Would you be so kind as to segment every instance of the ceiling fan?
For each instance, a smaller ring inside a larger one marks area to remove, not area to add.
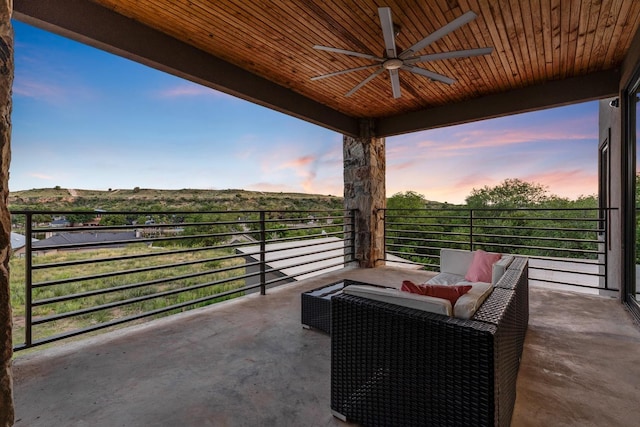
[[[348,98],[369,82],[386,70],[389,71],[393,95],[394,99],[401,97],[399,70],[403,70],[424,76],[436,81],[452,85],[456,80],[414,65],[418,63],[433,61],[452,58],[470,57],[491,54],[494,48],[490,47],[453,51],[417,56],[415,55],[427,46],[478,17],[473,11],[469,11],[429,35],[398,54],[395,39],[399,28],[393,24],[390,7],[382,7],[378,9],[384,39],[385,51],[384,56],[380,57],[374,55],[336,48],[318,45],[313,46],[315,49],[368,59],[376,62],[375,64],[362,66],[334,72],[310,78],[314,81],[361,70],[376,68],[374,72],[345,94]]]

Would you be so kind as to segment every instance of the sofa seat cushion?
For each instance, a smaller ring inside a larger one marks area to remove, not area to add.
[[[449,300],[433,297],[409,293],[393,288],[383,288],[374,286],[360,285],[348,285],[343,290],[344,294],[352,295],[406,307],[443,315],[451,316],[453,312],[452,306]]]
[[[454,285],[461,282],[465,281],[464,276],[452,273],[448,273],[444,272],[445,273],[440,273],[428,280],[425,284],[434,285]]]
[[[454,305],[447,299],[410,293],[394,288],[382,288],[377,286],[357,285],[352,285],[345,287],[343,291],[345,294],[352,295],[397,305],[443,315],[452,316],[462,319],[470,319],[492,291],[493,287],[490,283],[476,282],[467,282],[463,281],[456,284],[460,286],[471,286],[470,290],[459,297]]]
[[[472,287],[470,291],[461,296],[456,302],[453,308],[453,316],[462,319],[470,319],[491,292],[493,284],[485,282],[471,282],[467,281],[461,276],[449,273],[441,273],[424,283],[430,285],[469,285]]]
[[[456,318],[465,319],[470,319],[485,300],[491,293],[493,289],[492,283],[480,282],[462,282],[457,285],[471,285],[471,290],[470,290],[459,298],[453,308],[453,314]]]

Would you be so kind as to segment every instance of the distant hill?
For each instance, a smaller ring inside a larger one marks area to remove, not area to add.
[[[65,189],[57,187],[10,192],[8,203],[10,210],[76,210],[91,211],[98,209],[116,211],[205,211],[228,210],[308,210],[341,209],[343,205],[343,198],[329,195],[317,195],[298,193],[280,193],[249,191],[237,189],[217,190],[185,189],[179,190],[135,189],[116,189],[108,191],[73,189]]]

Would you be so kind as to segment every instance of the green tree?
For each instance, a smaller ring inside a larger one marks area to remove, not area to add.
[[[70,214],[66,215],[66,219],[72,223],[72,224],[85,223],[90,221],[96,216],[92,214],[78,213],[80,214]]]
[[[583,257],[582,250],[597,251],[596,241],[598,237],[597,222],[593,221],[598,217],[598,200],[596,195],[582,196],[575,200],[571,200],[548,193],[545,187],[539,184],[526,182],[516,179],[508,179],[497,186],[473,190],[466,200],[469,207],[475,209],[473,222],[474,242],[481,244],[484,250],[511,250],[530,255],[564,257]],[[480,208],[490,208],[496,210],[487,211]],[[523,208],[535,208],[530,210],[519,210]],[[499,244],[493,248],[492,243]],[[552,244],[549,239],[555,239]]]
[[[109,226],[126,225],[129,223],[128,218],[123,215],[102,215],[100,222],[101,227],[102,226]]]
[[[427,201],[424,196],[414,191],[406,191],[397,193],[387,199],[387,209],[423,209],[427,206]]]
[[[480,189],[473,188],[471,193],[465,200],[467,205],[471,208],[513,208],[532,207],[547,202],[550,197],[546,188],[542,185],[535,183],[531,183],[517,179],[506,179],[500,184],[494,187],[485,186]]]
[[[433,261],[429,256],[435,252],[431,242],[435,237],[434,230],[440,230],[440,227],[433,227],[436,220],[433,212],[426,210],[428,203],[424,196],[414,191],[398,192],[387,200],[387,209],[385,213],[385,220],[387,229],[386,240],[387,253],[393,254],[409,260],[428,264]]]

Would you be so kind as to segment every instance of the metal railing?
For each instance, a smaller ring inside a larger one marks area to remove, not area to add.
[[[317,211],[110,212],[46,211],[12,211],[13,230],[26,236],[24,247],[15,250],[12,259],[12,304],[14,311],[14,343],[23,335],[24,342],[15,346],[16,351],[146,318],[175,313],[253,292],[265,294],[267,288],[342,267],[354,260],[354,211]],[[89,225],[67,226],[82,220]],[[63,228],[52,228],[52,224],[63,224]],[[74,218],[68,222],[61,218]]]
[[[267,288],[342,267],[355,261],[355,211],[222,211],[200,212],[143,212],[13,211],[12,216],[14,230],[27,236],[24,247],[15,251],[12,261],[12,302],[16,326],[13,340],[23,335],[25,341],[14,348],[20,350],[150,317],[171,314],[253,292],[265,294]],[[393,255],[393,261],[435,270],[439,268],[440,248],[477,249],[529,256],[529,281],[615,291],[607,283],[607,249],[610,239],[606,212],[600,209],[452,209],[383,210],[379,212],[385,223],[386,258]],[[53,218],[66,218],[92,225],[52,228],[50,224],[71,225]]]
[[[441,248],[452,248],[470,250],[480,249],[497,252],[521,255],[529,258],[529,278],[531,282],[615,291],[607,282],[607,248],[610,240],[606,211],[602,209],[564,209],[542,208],[518,209],[469,209],[452,208],[448,209],[385,209],[380,212],[385,222],[385,240],[387,259],[389,254],[401,258],[392,261],[410,264],[418,264],[433,271],[439,268],[439,252]]]

